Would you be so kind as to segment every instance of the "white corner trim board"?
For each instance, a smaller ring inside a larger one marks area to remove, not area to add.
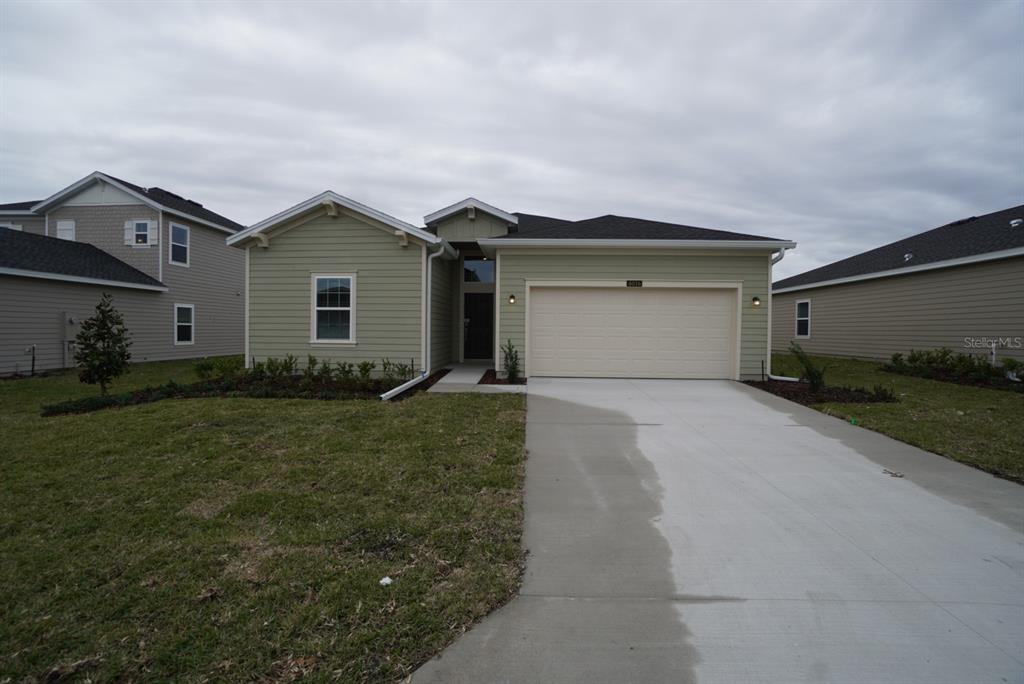
[[[774,289],[772,294],[780,294],[822,287],[914,273],[919,272],[972,264],[1024,255],[1024,247],[1019,247],[976,255],[893,269],[854,276],[814,282],[802,285]]]

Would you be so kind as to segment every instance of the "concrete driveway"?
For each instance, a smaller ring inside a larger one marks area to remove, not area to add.
[[[724,381],[530,379],[528,400],[525,544],[530,554],[521,596],[483,621],[414,675],[414,682],[766,682],[935,683],[1024,682],[1024,488],[738,384]],[[886,475],[883,469],[905,473],[903,479]]]

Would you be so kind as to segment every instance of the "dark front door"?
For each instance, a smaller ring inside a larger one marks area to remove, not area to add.
[[[464,358],[469,359],[492,359],[493,350],[494,293],[465,293],[464,298]]]

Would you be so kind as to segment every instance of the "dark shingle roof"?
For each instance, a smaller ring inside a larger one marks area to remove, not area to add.
[[[158,187],[145,188],[104,173],[113,180],[165,207],[174,211],[219,225],[237,232],[243,230],[244,226],[233,221],[204,207],[200,204]]]
[[[981,216],[963,219],[779,281],[773,284],[774,290],[851,277],[868,275],[880,272],[990,253],[1024,246],[1024,224],[1015,227],[1010,224],[1013,219],[1024,219],[1024,204]]]
[[[512,239],[562,239],[685,240],[721,240],[725,241],[760,240],[777,240],[768,237],[634,218],[609,215],[578,221],[570,221],[535,215],[516,213],[519,220],[518,231],[505,236]]]
[[[19,211],[23,210],[30,213],[29,211],[34,205],[38,204],[41,200],[36,200],[34,201],[29,201],[0,204],[0,211]]]
[[[15,230],[0,228],[0,267],[114,281],[135,284],[162,287],[162,283],[98,248],[89,244],[39,235]]]

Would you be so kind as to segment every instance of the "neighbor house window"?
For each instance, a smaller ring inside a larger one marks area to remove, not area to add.
[[[195,329],[195,309],[194,305],[188,304],[174,304],[174,345],[190,345],[194,343]]]
[[[801,338],[808,338],[810,335],[810,300],[802,300],[796,302],[796,337]]]
[[[313,275],[313,291],[312,342],[354,342],[354,275]]]
[[[75,220],[58,220],[56,223],[56,237],[60,239],[69,240],[75,240]]]
[[[494,261],[482,258],[466,258],[463,263],[464,277],[464,282],[470,282],[493,283],[495,279]]]
[[[126,221],[125,226],[124,244],[139,247],[147,247],[157,243],[157,234],[156,221],[139,219]]]
[[[173,264],[187,266],[189,265],[190,249],[190,229],[186,226],[170,223],[170,232],[169,261]]]

